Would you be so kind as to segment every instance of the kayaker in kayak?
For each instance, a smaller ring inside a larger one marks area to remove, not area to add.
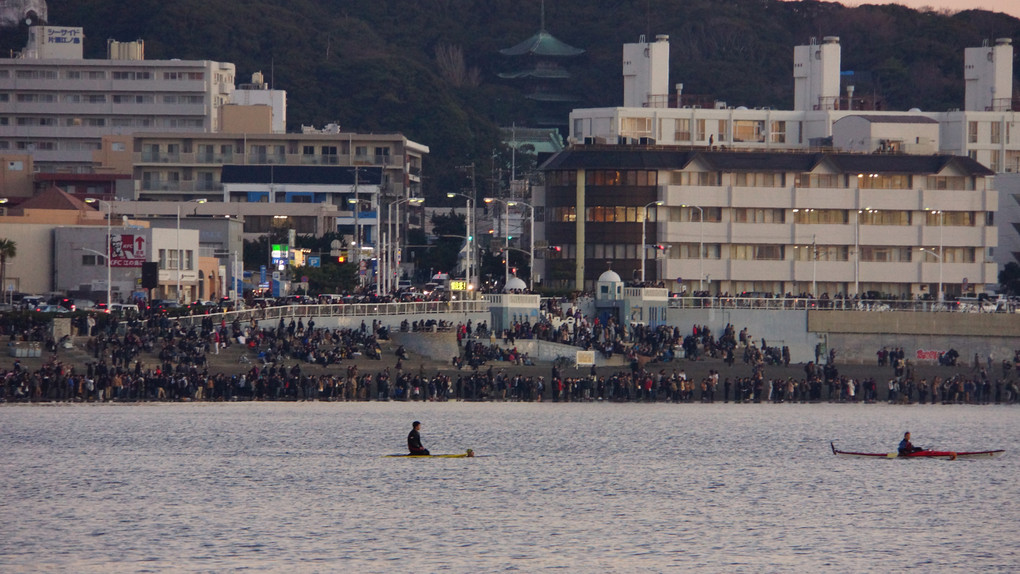
[[[410,455],[425,456],[431,455],[429,451],[422,446],[419,430],[422,424],[418,421],[414,421],[412,424],[412,429],[407,438],[409,453]]]
[[[924,450],[924,449],[919,447],[915,447],[911,442],[911,433],[909,432],[905,432],[903,440],[899,443],[898,452],[901,455],[907,455]]]

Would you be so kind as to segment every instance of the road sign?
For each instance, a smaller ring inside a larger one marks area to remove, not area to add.
[[[321,260],[319,256],[308,256],[308,266],[314,268],[319,268],[321,265]]]

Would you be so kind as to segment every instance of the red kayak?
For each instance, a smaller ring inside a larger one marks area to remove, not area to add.
[[[845,457],[874,458],[886,458],[890,459],[901,458],[929,458],[949,460],[954,460],[960,458],[993,458],[1002,456],[1005,451],[1001,449],[997,450],[959,452],[947,451],[922,450],[906,455],[901,455],[897,452],[883,453],[871,453],[842,451],[835,448],[831,441],[830,446],[834,455]]]

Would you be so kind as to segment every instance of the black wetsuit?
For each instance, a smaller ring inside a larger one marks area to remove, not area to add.
[[[412,455],[430,455],[429,451],[423,447],[418,430],[412,429],[407,438],[409,453]]]

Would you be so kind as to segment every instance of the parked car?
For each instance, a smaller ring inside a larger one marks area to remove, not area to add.
[[[33,311],[43,313],[57,313],[59,314],[70,313],[71,311],[59,305],[50,305],[46,304],[44,305],[40,305],[34,308]]]

